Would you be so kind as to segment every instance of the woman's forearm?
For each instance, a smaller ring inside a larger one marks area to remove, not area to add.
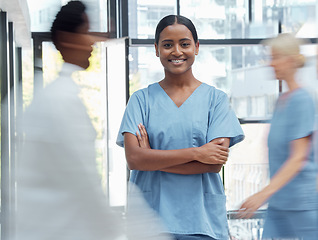
[[[161,171],[172,173],[181,174],[199,174],[211,172],[213,173],[217,173],[221,171],[223,164],[205,164],[198,161],[193,161],[188,163],[179,165],[164,169],[161,169]],[[229,147],[230,138],[223,138],[224,140],[222,144],[221,145],[225,147]],[[219,139],[215,139],[210,142],[212,143],[219,141],[217,140]]]
[[[145,149],[139,148],[141,149],[135,149],[132,154],[128,153],[131,151],[126,151],[126,157],[129,169],[133,170],[150,171],[154,171],[175,166],[178,165],[187,163],[193,161],[196,157],[195,158],[196,153],[194,148],[181,149],[175,150],[163,150],[149,149]]]
[[[195,164],[197,168],[196,173],[198,173],[198,166],[200,166],[201,171],[206,172],[209,170],[217,172],[218,168],[212,167],[211,168],[202,170],[204,165],[221,165],[226,162],[228,154],[228,149],[229,139],[216,140],[201,147],[197,147],[172,150],[159,150],[140,147],[136,136],[130,133],[125,133],[124,139],[126,158],[128,166],[131,170],[152,171],[166,169],[167,171],[182,172],[191,170],[192,165],[187,165],[183,166],[183,164],[198,161],[204,163],[203,165]],[[177,170],[177,166],[181,166],[181,169]],[[171,167],[175,168],[168,170]]]
[[[220,169],[221,171],[223,165],[221,164],[204,164],[197,161],[194,161],[187,163],[171,167],[159,170],[161,171],[170,173],[183,174],[198,174],[211,172],[216,173],[220,172]]]

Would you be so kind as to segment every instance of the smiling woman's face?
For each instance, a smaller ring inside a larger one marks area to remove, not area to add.
[[[181,74],[186,72],[191,69],[195,59],[195,55],[198,53],[199,47],[199,42],[195,43],[191,32],[185,25],[179,24],[174,24],[168,26],[161,31],[158,43],[159,44],[155,44],[156,54],[159,58],[166,72],[177,74]]]

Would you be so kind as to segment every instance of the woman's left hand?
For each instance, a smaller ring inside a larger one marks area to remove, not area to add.
[[[148,135],[146,130],[143,124],[140,123],[138,126],[139,132],[137,130],[136,134],[139,145],[142,148],[146,148],[150,149],[152,147],[150,147]],[[140,131],[140,135],[139,133]]]

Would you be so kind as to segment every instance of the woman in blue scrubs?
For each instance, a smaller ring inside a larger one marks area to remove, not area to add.
[[[128,165],[131,171],[130,180],[140,188],[149,206],[155,210],[162,219],[170,233],[174,235],[176,239],[228,239],[228,229],[225,205],[226,201],[223,187],[219,172],[228,159],[228,148],[243,140],[244,136],[238,120],[231,108],[226,94],[219,90],[196,79],[192,72],[192,66],[199,51],[199,43],[197,33],[192,22],[183,16],[170,15],[163,18],[157,26],[155,36],[155,50],[164,68],[165,76],[162,80],[136,92],[131,96],[125,111],[117,139],[117,145],[124,146]]]
[[[263,239],[269,239],[277,238],[282,239],[296,239],[311,240],[318,239],[317,188],[316,189],[317,170],[317,166],[314,160],[312,142],[314,127],[315,109],[313,101],[308,92],[297,83],[296,78],[296,73],[298,68],[304,65],[304,58],[300,53],[300,46],[299,42],[293,35],[284,33],[267,42],[271,49],[272,58],[271,63],[277,79],[284,80],[288,87],[288,91],[282,94],[278,99],[271,123],[268,139],[270,182],[264,189],[248,198],[242,205],[239,211],[240,218],[250,218],[256,210],[265,203],[268,202],[268,209],[264,226]]]

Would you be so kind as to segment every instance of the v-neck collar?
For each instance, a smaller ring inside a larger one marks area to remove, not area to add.
[[[167,93],[161,86],[159,83],[159,82],[156,83],[157,85],[163,92],[173,104],[176,108],[180,109],[195,93],[203,84],[201,81],[201,84],[194,89],[194,90],[184,102],[178,107],[176,103],[175,103]]]

